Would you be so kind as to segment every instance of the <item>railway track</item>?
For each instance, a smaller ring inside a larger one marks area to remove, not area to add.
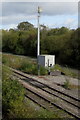
[[[44,83],[40,82],[40,81],[29,77],[28,75],[16,70],[12,69],[14,73],[14,75],[22,81],[22,83],[28,92],[26,95],[29,99],[33,100],[33,101],[41,106],[46,109],[51,110],[55,107],[52,106],[56,106],[58,108],[63,110],[74,117],[78,119],[80,119],[79,111],[80,109],[79,103],[80,105],[80,99],[76,98],[73,96],[67,95],[69,94],[63,93],[63,92],[53,88],[53,87],[50,86]],[[41,101],[45,101],[47,102],[45,106],[45,104],[42,104],[44,103],[36,100],[40,98],[41,99],[43,100]],[[33,97],[31,96],[36,96],[39,98]]]

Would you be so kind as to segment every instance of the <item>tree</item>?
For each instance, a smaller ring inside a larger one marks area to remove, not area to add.
[[[69,29],[65,27],[61,27],[59,30],[60,35],[61,34],[64,34],[70,31],[69,30]]]
[[[31,23],[27,22],[23,22],[19,23],[17,27],[19,31],[20,30],[29,30],[34,28],[34,27]]]
[[[9,41],[9,32],[6,30],[2,30],[2,51],[5,52],[10,52],[10,51],[9,44],[10,46]]]
[[[80,36],[79,38],[80,32],[80,28],[76,29],[77,30],[72,30],[65,27],[51,29],[47,29],[45,25],[41,25],[42,28],[40,34],[40,40],[41,54],[52,54],[56,55],[56,60],[58,60],[58,62],[62,64],[66,64],[74,66],[76,66],[76,62],[77,63],[77,65],[80,60]],[[31,23],[27,22],[23,22],[18,24],[18,30],[10,29],[9,31],[3,30],[2,33],[3,33],[2,36],[3,40],[1,41],[3,42],[2,47],[4,52],[11,52],[13,53],[26,55],[31,56],[36,56],[37,48],[37,30]]]

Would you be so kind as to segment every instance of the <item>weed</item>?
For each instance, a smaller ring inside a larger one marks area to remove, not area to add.
[[[62,69],[60,65],[59,64],[55,64],[51,69],[51,71],[58,70],[60,70],[61,72]]]
[[[66,78],[66,80],[63,85],[64,88],[66,89],[70,89],[70,83],[68,78]]]

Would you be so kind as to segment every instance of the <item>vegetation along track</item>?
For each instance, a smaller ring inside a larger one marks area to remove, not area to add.
[[[53,108],[52,106],[55,106],[59,108],[60,109],[62,109],[68,113],[76,118],[80,119],[78,118],[80,118],[79,113],[80,108],[79,103],[80,105],[80,99],[76,98],[73,96],[71,96],[67,94],[52,87],[51,86],[41,82],[42,81],[39,81],[28,76],[28,75],[16,70],[12,69],[15,74],[19,79],[24,80],[23,82],[24,82],[27,84],[27,88],[26,85],[24,85],[26,88],[28,92],[29,90],[30,94],[26,94],[26,96],[30,99],[31,99],[38,104],[42,106],[42,107],[51,110],[49,109]],[[46,103],[46,105],[42,104],[43,102],[41,104],[40,99],[38,102],[39,97],[40,98],[48,103],[50,103],[49,105],[48,108]],[[38,97],[32,97],[36,95]],[[51,107],[49,107],[50,106],[51,104]],[[39,89],[36,89],[37,88]],[[35,98],[37,99],[34,99]]]

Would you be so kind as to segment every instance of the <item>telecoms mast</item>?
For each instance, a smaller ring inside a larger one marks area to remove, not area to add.
[[[40,75],[40,67],[38,57],[40,54],[40,27],[39,20],[41,11],[42,11],[40,7],[38,5],[38,32],[37,45],[37,56],[38,68],[38,75]]]

